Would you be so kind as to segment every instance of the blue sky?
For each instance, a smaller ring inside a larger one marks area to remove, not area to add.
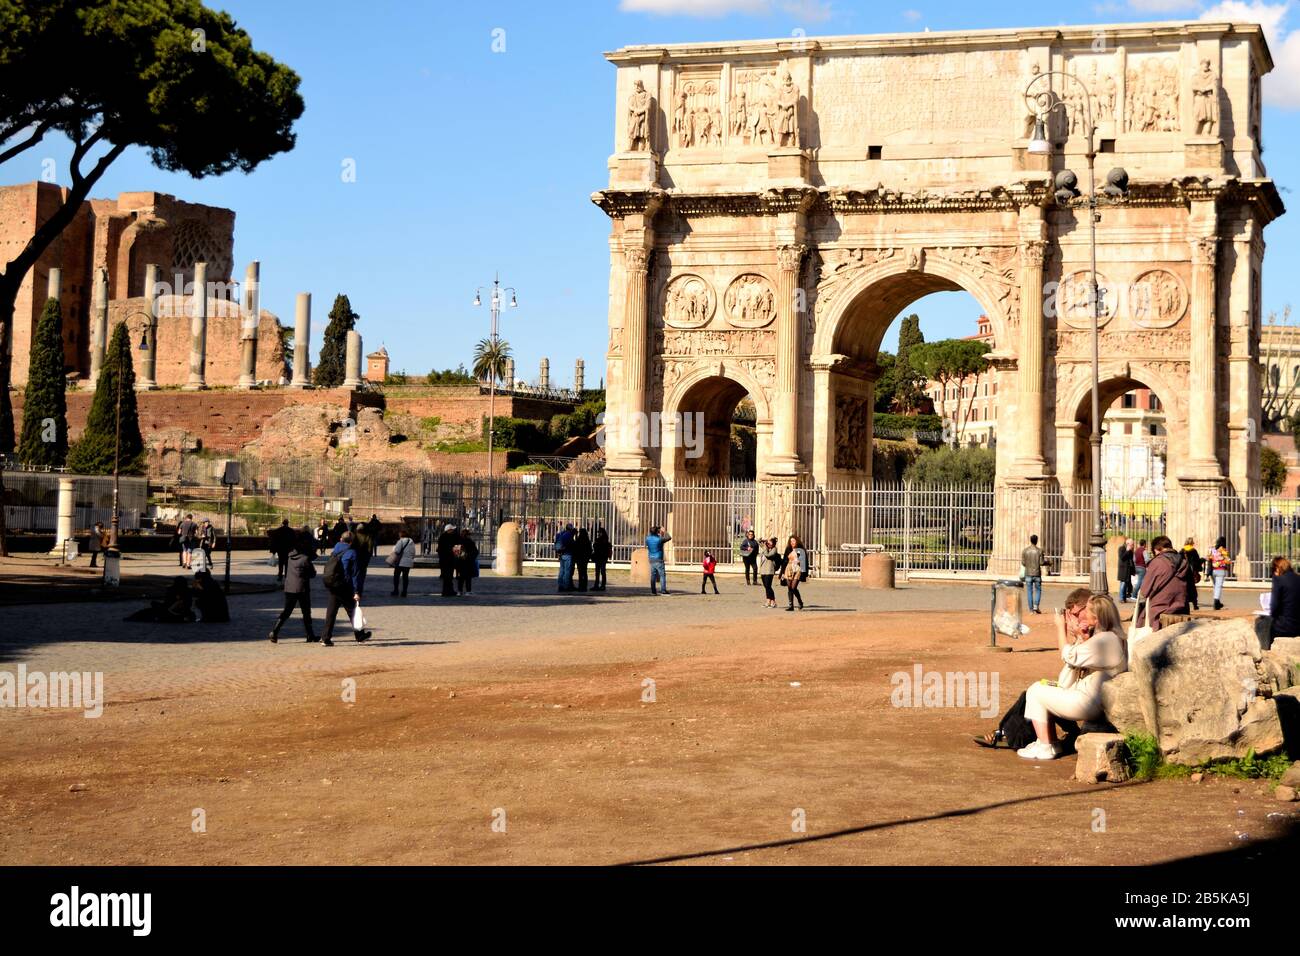
[[[574,358],[585,358],[589,386],[603,375],[609,262],[607,218],[588,198],[605,185],[612,140],[614,70],[600,54],[624,45],[787,36],[797,29],[815,35],[1030,26],[1082,23],[1193,19],[1207,14],[1265,21],[1279,74],[1265,79],[1265,161],[1294,212],[1269,228],[1264,291],[1265,311],[1300,302],[1300,271],[1290,266],[1300,252],[1300,197],[1287,191],[1300,174],[1300,30],[1300,0],[1267,3],[1130,0],[1065,7],[984,0],[981,4],[906,0],[899,4],[806,0],[589,0],[581,2],[399,2],[392,0],[207,0],[228,10],[262,48],[300,73],[306,105],[296,148],[254,171],[198,181],[153,169],[142,150],[129,151],[106,174],[93,195],[150,189],[236,210],[236,277],[251,258],[262,260],[263,305],[291,323],[295,292],[314,293],[314,356],[334,294],[350,295],[368,351],[386,343],[396,369],[419,373],[468,362],[474,343],[488,333],[489,315],[471,305],[476,286],[490,283],[495,272],[518,290],[520,307],[503,313],[502,334],[515,349],[519,376],[533,378],[542,355],[550,358],[554,383],[569,384]],[[916,302],[927,338],[971,334],[978,307],[965,293],[947,293]],[[66,186],[68,148],[57,142],[0,166],[0,183],[39,179],[42,159],[54,157]],[[342,181],[346,160],[355,160],[356,182]],[[494,39],[504,38],[505,52],[493,52]]]

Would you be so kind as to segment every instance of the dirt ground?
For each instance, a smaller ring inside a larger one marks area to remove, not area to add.
[[[1217,780],[1090,786],[1073,781],[1073,757],[1045,764],[974,747],[969,735],[993,725],[974,709],[893,707],[891,675],[920,664],[928,671],[997,671],[1002,709],[1031,681],[1059,669],[1045,632],[1006,655],[987,652],[987,612],[849,612],[815,617],[771,612],[755,621],[674,627],[665,633],[591,630],[556,638],[516,640],[500,653],[451,645],[386,665],[356,645],[296,650],[330,656],[316,670],[288,670],[269,683],[230,685],[217,672],[170,695],[166,690],[110,702],[98,721],[65,712],[11,710],[0,716],[0,864],[604,864],[683,860],[705,864],[1143,864],[1229,850],[1277,837],[1300,813],[1300,804],[1278,805],[1259,783]],[[341,699],[344,679],[356,680],[355,703]],[[645,678],[654,680],[654,702],[643,701]],[[268,642],[266,669],[274,676],[276,651]]]

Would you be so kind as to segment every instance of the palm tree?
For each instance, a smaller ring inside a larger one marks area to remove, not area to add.
[[[508,360],[512,354],[509,343],[502,339],[494,339],[485,338],[478,342],[474,350],[473,375],[480,381],[504,379]]]

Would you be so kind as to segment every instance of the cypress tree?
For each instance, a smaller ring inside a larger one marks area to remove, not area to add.
[[[895,362],[895,386],[896,404],[900,410],[909,412],[915,409],[920,395],[919,381],[920,377],[910,357],[911,349],[925,341],[919,325],[919,316],[913,313],[902,320],[899,336],[898,353]]]
[[[354,328],[359,315],[352,311],[349,298],[345,295],[338,294],[329,314],[329,321],[325,329],[323,346],[313,376],[313,382],[318,387],[334,388],[342,385],[346,376],[346,351],[347,333]],[[296,347],[306,348],[308,343],[296,343]]]
[[[70,447],[67,457],[67,469],[78,474],[111,474],[113,470],[115,445],[117,440],[118,386],[120,379],[121,391],[120,471],[124,474],[143,474],[145,464],[145,451],[139,425],[130,339],[125,323],[119,323],[114,330],[101,368],[85,430],[80,439]]]
[[[18,460],[26,465],[63,467],[67,455],[66,382],[64,371],[64,349],[60,302],[54,298],[48,298],[37,326],[30,354],[30,363],[24,403],[21,436],[18,447]]]

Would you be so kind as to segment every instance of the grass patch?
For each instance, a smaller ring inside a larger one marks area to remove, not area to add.
[[[1293,763],[1285,753],[1260,758],[1250,749],[1244,757],[1205,762],[1194,766],[1167,763],[1156,739],[1148,734],[1130,732],[1124,736],[1128,764],[1134,779],[1141,780],[1186,778],[1195,772],[1238,779],[1252,779],[1277,781]]]

